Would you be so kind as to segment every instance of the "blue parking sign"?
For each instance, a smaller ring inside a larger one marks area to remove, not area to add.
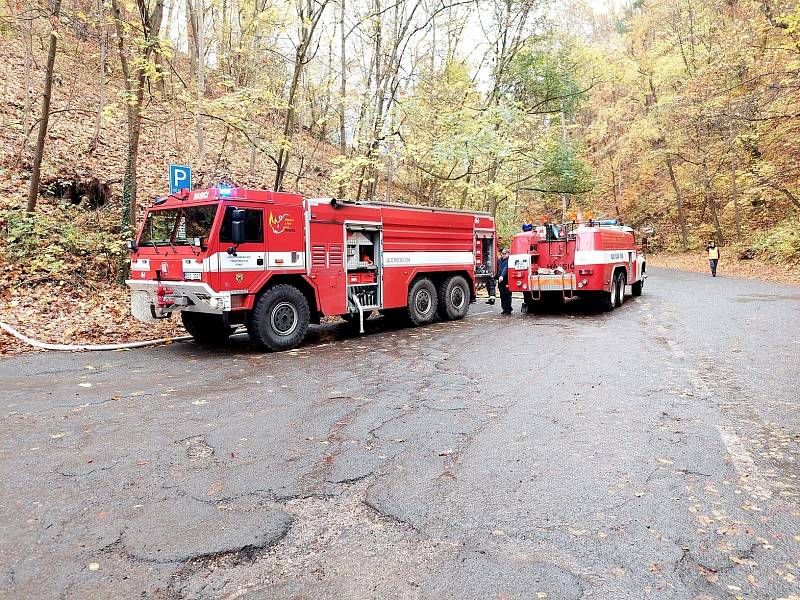
[[[170,193],[173,194],[179,192],[184,189],[191,190],[192,188],[192,176],[191,167],[184,165],[171,164],[169,167],[169,177]]]

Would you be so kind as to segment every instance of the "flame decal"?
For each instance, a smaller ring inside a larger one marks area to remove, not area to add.
[[[280,234],[284,232],[287,224],[286,221],[288,214],[281,215],[276,218],[270,211],[268,222],[271,230],[276,234]]]

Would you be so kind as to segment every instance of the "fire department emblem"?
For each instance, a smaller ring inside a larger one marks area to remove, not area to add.
[[[241,273],[236,273],[235,276],[235,280],[237,283],[241,283],[243,281],[244,277],[245,276]]]
[[[291,230],[293,223],[293,219],[289,218],[288,214],[283,214],[276,217],[272,212],[270,212],[268,221],[271,229],[275,234],[280,234],[287,230]]]

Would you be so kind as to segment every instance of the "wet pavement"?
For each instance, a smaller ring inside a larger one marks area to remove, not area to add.
[[[608,315],[574,303],[558,314],[526,315],[499,316],[499,308],[476,303],[464,321],[403,330],[376,318],[360,336],[346,324],[317,327],[300,350],[278,354],[259,353],[241,336],[219,351],[205,351],[188,342],[129,352],[29,354],[0,360],[2,418],[0,448],[4,486],[0,510],[0,598],[614,598],[797,598],[800,593],[800,357],[800,295],[795,287],[654,269],[642,295]]]

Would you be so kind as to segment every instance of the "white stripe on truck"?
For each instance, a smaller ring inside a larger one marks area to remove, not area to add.
[[[383,257],[383,264],[385,267],[402,266],[432,266],[455,265],[474,265],[474,256],[472,252],[468,251],[445,251],[441,252],[429,251],[420,251],[418,252],[384,252]]]
[[[628,262],[630,254],[636,255],[636,250],[579,250],[575,252],[575,265],[609,264],[613,263]]]

